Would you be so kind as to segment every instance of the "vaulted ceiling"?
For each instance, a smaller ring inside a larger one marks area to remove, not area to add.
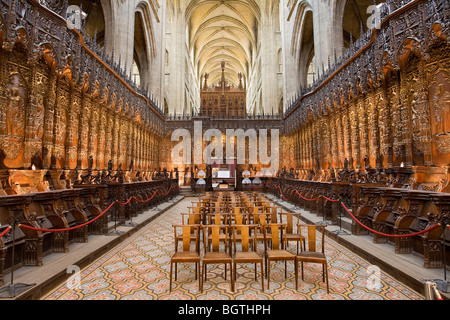
[[[188,24],[188,43],[191,56],[199,77],[209,74],[208,85],[216,84],[221,79],[221,62],[226,61],[225,76],[228,83],[237,86],[239,83],[238,72],[246,81],[251,73],[253,52],[258,49],[258,22],[260,18],[260,10],[256,1],[250,0],[192,0],[189,4],[186,11],[186,20]]]

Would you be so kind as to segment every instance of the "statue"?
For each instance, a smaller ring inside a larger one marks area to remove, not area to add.
[[[94,160],[92,154],[90,157],[89,155],[88,162],[88,170],[92,170],[93,166],[93,164]]]
[[[432,102],[434,109],[433,113],[435,121],[435,129],[436,135],[444,135],[450,132],[450,124],[447,122],[450,118],[450,94],[442,83],[437,86],[436,92],[433,98]]]
[[[364,158],[364,166],[366,170],[370,169],[370,163],[368,155],[366,154]]]
[[[18,124],[19,115],[23,101],[21,97],[20,90],[18,87],[12,87],[7,91],[8,99],[8,104],[6,118],[6,133],[11,136],[17,136],[19,132],[20,127]]]
[[[347,171],[348,171],[349,163],[348,159],[346,157],[344,160],[344,170]]]

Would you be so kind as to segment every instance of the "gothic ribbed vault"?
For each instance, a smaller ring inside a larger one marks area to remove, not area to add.
[[[256,2],[251,0],[245,1],[193,0],[188,6],[186,12],[186,20],[188,24],[188,33],[187,37],[190,53],[193,58],[194,65],[200,78],[206,73],[209,73],[208,84],[214,84],[221,79],[221,62],[225,60],[227,67],[226,78],[230,85],[238,86],[239,82],[238,73],[242,74],[245,83],[251,73],[253,55],[258,47],[258,23],[260,11]]]

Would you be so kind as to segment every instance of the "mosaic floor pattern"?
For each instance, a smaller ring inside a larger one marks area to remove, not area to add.
[[[235,286],[235,293],[230,290],[229,272],[226,281],[224,277],[224,265],[208,266],[208,279],[203,285],[203,293],[199,292],[198,281],[194,278],[194,264],[178,265],[178,280],[173,282],[172,292],[169,291],[170,258],[174,251],[174,237],[172,225],[182,222],[180,212],[187,212],[193,198],[185,198],[155,220],[80,272],[77,282],[67,281],[45,296],[42,300],[257,300],[423,300],[422,296],[385,273],[380,272],[366,261],[330,239],[326,238],[326,256],[328,257],[330,294],[326,293],[326,286],[322,279],[322,267],[316,264],[305,264],[305,278],[302,282],[299,271],[299,287],[296,291],[293,263],[287,262],[288,273],[285,279],[283,262],[271,263],[271,273],[270,288],[267,288],[267,279],[265,279],[265,292],[261,291],[260,269],[258,265],[258,280],[254,279],[254,265],[238,265],[237,270],[238,277]],[[288,249],[295,253],[296,245],[291,244]],[[263,254],[263,247],[261,243],[257,250]]]

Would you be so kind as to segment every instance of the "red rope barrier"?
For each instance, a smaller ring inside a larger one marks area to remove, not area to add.
[[[335,200],[325,197],[326,196],[321,196],[324,198],[329,201],[333,202],[337,202],[340,200],[336,199],[333,199]]]
[[[0,234],[0,238],[1,238],[11,231],[12,227],[10,226],[9,226],[1,233]]]
[[[137,201],[141,203],[144,203],[150,201],[159,191],[161,194],[161,189],[157,190],[156,190],[150,198],[146,200],[140,200],[138,199],[134,196],[130,197],[126,202],[123,202],[115,201],[108,206],[103,212],[93,219],[82,224],[68,228],[60,229],[43,229],[30,226],[22,224],[19,224],[19,227],[21,227],[32,230],[36,231],[49,232],[59,232],[73,230],[81,228],[93,222],[98,219],[111,209],[113,205],[117,203],[124,206],[125,205],[129,204],[130,202],[133,198]],[[2,237],[10,231],[11,227],[8,227],[5,231],[0,234],[0,238]],[[171,186],[167,193],[161,195],[166,196],[170,193],[170,191],[176,186]],[[179,187],[178,184],[177,187]]]
[[[369,230],[377,234],[388,237],[398,237],[396,238],[405,237],[410,237],[419,235],[430,231],[434,229],[440,225],[438,224],[437,224],[427,229],[414,233],[403,235],[388,234],[380,232],[377,231],[368,227],[358,220],[348,209],[345,205],[345,204],[341,202],[341,204],[344,208],[351,216],[352,218],[362,226]]]
[[[116,203],[116,202],[117,201],[113,202],[99,215],[91,220],[80,225],[75,226],[73,227],[61,229],[46,229],[36,228],[31,226],[19,224],[19,227],[24,227],[24,228],[36,231],[49,232],[59,232],[72,230],[80,228],[85,226],[93,222],[98,219],[102,216],[108,211],[110,210],[112,206]]]
[[[133,196],[129,198],[125,203],[120,203],[122,202],[116,201],[116,202],[121,205],[126,205],[134,198],[136,197]]]
[[[171,189],[175,186],[171,186],[167,192],[168,193],[162,194],[160,195],[166,196],[170,193]]]
[[[280,186],[278,186],[278,190],[279,189],[282,196],[286,201],[290,201],[293,197],[293,195],[290,195],[292,196],[288,199],[285,197],[282,191]]]
[[[151,200],[155,196],[158,191],[157,189],[150,198],[146,200],[142,200],[138,199],[135,197],[134,197],[137,202],[141,203],[145,203]]]
[[[299,193],[297,189],[295,189],[295,192],[303,199],[307,201],[315,201],[321,198],[323,196],[320,196],[316,198],[312,199],[308,199],[303,196]]]
[[[161,192],[161,190],[156,190],[152,196],[152,197],[144,201],[138,199],[134,196],[130,197],[125,203],[122,203],[118,201],[112,202],[101,214],[89,221],[79,225],[73,227],[61,229],[43,229],[30,226],[26,225],[19,224],[19,227],[24,227],[24,228],[36,231],[47,232],[59,232],[72,230],[80,228],[85,226],[93,222],[98,219],[111,209],[114,204],[117,203],[121,205],[127,205],[133,198],[139,202],[141,202],[141,203],[150,201],[156,194],[157,192]],[[167,193],[162,196],[168,195],[168,194],[174,186],[172,186]],[[5,230],[5,234],[9,230]],[[1,233],[0,236],[2,236]]]

